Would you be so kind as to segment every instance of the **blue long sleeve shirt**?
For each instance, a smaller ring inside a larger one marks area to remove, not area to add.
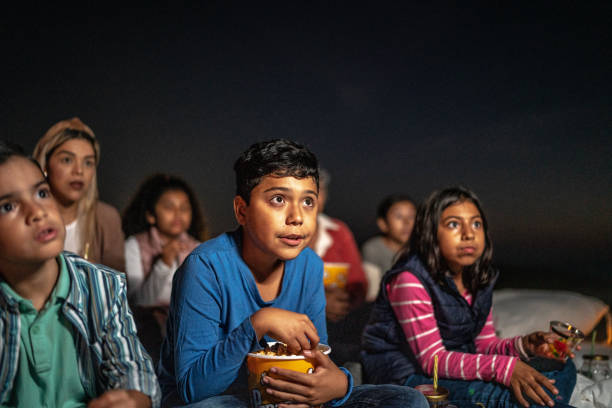
[[[323,265],[321,260],[310,248],[304,249],[296,259],[286,261],[280,294],[273,301],[267,302],[262,300],[250,269],[244,262],[240,253],[241,229],[206,242],[194,250],[175,274],[165,340],[158,372],[164,400],[174,393],[187,404],[225,393],[247,393],[247,381],[245,364],[247,353],[259,347],[255,332],[250,321],[250,316],[261,308],[275,307],[307,315],[316,327],[321,343],[328,343],[325,321],[325,295],[322,283]]]

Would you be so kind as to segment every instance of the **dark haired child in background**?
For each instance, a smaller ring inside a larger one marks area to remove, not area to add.
[[[124,240],[119,213],[113,206],[98,200],[97,170],[100,160],[100,145],[91,128],[75,117],[55,123],[36,144],[33,155],[47,175],[47,179],[62,216],[66,229],[65,250],[73,252],[92,262],[106,265],[119,271],[125,271],[124,248]]]
[[[206,239],[206,224],[197,198],[191,187],[181,178],[164,174],[154,174],[143,182],[126,208],[122,218],[123,230],[128,238],[125,243],[126,271],[130,299],[141,340],[153,359],[157,363],[165,333],[174,273],[193,249]]]
[[[179,177],[163,174],[155,174],[146,179],[141,185],[124,212],[122,219],[123,229],[127,237],[125,245],[126,261],[126,270],[130,296],[135,304],[141,306],[169,306],[173,274],[190,252],[206,239],[206,226],[196,195],[188,184]]]
[[[408,242],[414,225],[414,221],[416,213],[416,206],[413,200],[409,196],[401,194],[388,195],[378,206],[376,222],[381,234],[367,240],[362,246],[363,260],[375,265],[380,268],[381,273],[388,271],[392,267],[397,254],[402,247]]]
[[[159,407],[160,392],[152,363],[138,340],[135,327],[127,301],[125,275],[103,266],[92,264],[74,254],[63,252],[65,229],[57,204],[41,169],[35,161],[25,156],[21,148],[0,141],[0,332],[0,405],[5,406],[39,407],[44,406],[87,406],[93,408],[117,406],[146,407]]]
[[[277,406],[299,408],[328,403],[332,406],[356,407],[426,407],[426,400],[415,390],[399,386],[365,386],[353,388],[350,373],[337,367],[328,357],[316,349],[317,343],[327,343],[322,261],[307,245],[315,232],[318,200],[318,165],[316,157],[303,146],[286,140],[274,140],[254,144],[239,157],[234,166],[237,191],[234,200],[234,212],[240,227],[235,231],[224,234],[201,245],[190,254],[175,275],[166,336],[158,369],[165,402],[189,402],[194,407],[248,407],[248,396],[245,363],[247,354],[259,348],[262,341],[276,340],[286,343],[291,353],[302,353],[314,362],[315,370],[310,374],[275,368],[270,369],[280,378],[264,377],[271,395],[294,404],[282,403]]]
[[[564,406],[568,403],[576,381],[575,367],[569,359],[560,371],[541,373],[524,362],[533,356],[552,357],[547,343],[552,341],[550,333],[536,332],[525,336],[503,339],[496,338],[491,312],[492,290],[499,273],[492,267],[492,245],[488,231],[488,225],[479,200],[472,191],[459,187],[434,192],[418,209],[414,230],[406,251],[393,269],[384,275],[380,291],[364,333],[362,358],[367,377],[374,383],[392,383],[412,386],[431,382],[435,355],[439,357],[439,384],[450,391],[450,400],[459,407],[470,407],[479,402],[490,408],[537,405]]]

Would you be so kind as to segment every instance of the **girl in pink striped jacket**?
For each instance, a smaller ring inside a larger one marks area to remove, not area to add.
[[[492,247],[486,219],[479,201],[474,193],[461,186],[434,192],[419,208],[409,246],[394,268],[386,273],[369,322],[364,332],[362,357],[366,374],[373,383],[392,382],[412,386],[431,382],[435,355],[439,360],[440,385],[450,390],[450,398],[456,405],[473,407],[476,402],[484,403],[487,407],[540,406],[566,406],[576,381],[575,366],[570,362],[558,362],[556,371],[541,373],[527,363],[533,358],[553,358],[547,343],[551,341],[551,333],[536,332],[528,335],[505,339],[497,338],[491,315],[492,291],[498,274],[491,265]]]

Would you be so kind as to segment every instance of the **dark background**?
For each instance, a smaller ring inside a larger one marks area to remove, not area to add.
[[[612,163],[612,3],[608,1],[578,2],[520,2],[469,4],[446,2],[398,6],[392,3],[321,3],[269,4],[207,3],[198,7],[112,8],[59,10],[32,4],[28,10],[5,12],[1,18],[3,92],[0,109],[1,137],[19,142],[31,152],[38,138],[56,121],[76,115],[92,127],[102,145],[102,157],[99,172],[101,198],[122,210],[143,178],[156,170],[184,176],[196,188],[214,234],[234,227],[231,202],[234,194],[233,163],[241,151],[257,140],[285,137],[307,144],[333,176],[327,213],[348,222],[360,243],[375,232],[375,206],[386,194],[405,191],[421,201],[434,189],[458,183],[474,188],[482,200],[491,226],[497,264],[502,268],[502,286],[549,287],[577,290],[599,296],[611,303]]]

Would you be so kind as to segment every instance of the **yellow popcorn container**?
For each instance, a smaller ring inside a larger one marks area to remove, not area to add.
[[[334,262],[324,262],[324,277],[323,279],[325,288],[345,288],[347,281],[348,274],[350,266],[350,263]]]
[[[247,359],[247,366],[249,374],[248,379],[248,386],[251,404],[251,408],[276,408],[278,404],[283,402],[269,395],[265,390],[268,386],[262,381],[268,375],[274,378],[278,378],[278,376],[270,372],[271,367],[275,367],[292,370],[304,373],[312,373],[314,369],[313,363],[302,355],[267,355],[253,352],[248,354]],[[332,350],[329,346],[319,344],[318,349],[325,354],[329,354]],[[269,346],[275,345],[275,342],[268,342]]]

